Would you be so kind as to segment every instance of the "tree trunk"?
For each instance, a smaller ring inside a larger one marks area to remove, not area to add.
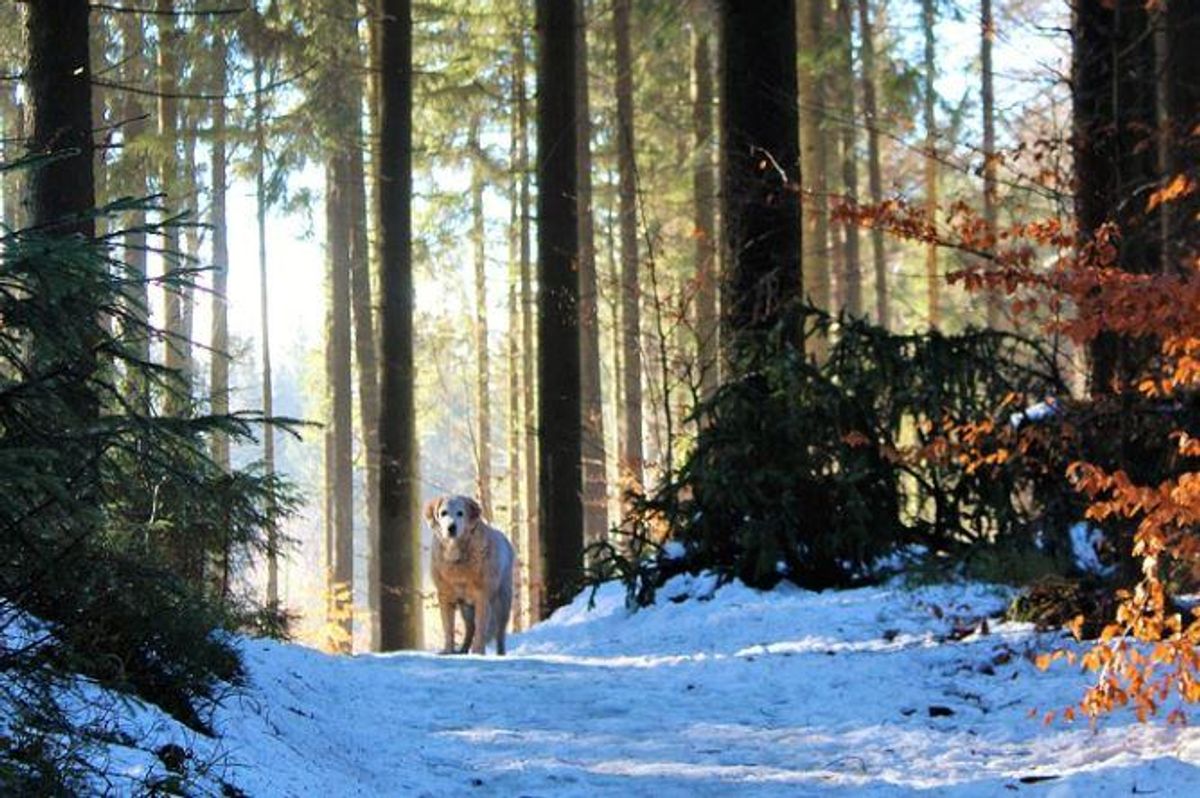
[[[1076,207],[1081,247],[1092,240],[1098,228],[1111,221],[1121,229],[1115,268],[1146,274],[1159,270],[1158,235],[1141,210],[1146,206],[1134,195],[1155,179],[1155,149],[1146,145],[1146,136],[1156,128],[1153,38],[1147,13],[1141,0],[1118,0],[1109,7],[1102,3],[1079,3],[1075,9],[1073,81],[1074,95],[1074,156],[1076,175]],[[1095,395],[1131,389],[1155,350],[1153,342],[1104,331],[1091,342],[1090,391]]]
[[[934,82],[936,75],[935,48],[935,9],[934,0],[922,0],[922,26],[924,38],[923,85],[923,119],[925,130],[924,182],[925,186],[926,214],[929,224],[935,224],[938,216],[938,157]],[[939,270],[937,245],[931,241],[925,248],[925,267],[927,287],[928,320],[931,328],[936,329],[941,325],[941,279]]]
[[[386,651],[421,647],[423,634],[417,465],[415,427],[413,341],[413,288],[411,250],[412,125],[412,21],[410,0],[383,0],[380,27],[380,117],[378,231],[381,238],[381,285],[382,385],[380,415],[380,478],[381,648]]]
[[[227,193],[226,111],[224,101],[220,100],[213,104],[211,159],[212,169],[212,300],[211,323],[210,403],[212,414],[220,416],[229,412],[228,268]],[[214,28],[213,58],[216,70],[216,92],[223,97],[227,90],[227,46],[225,34],[220,28]],[[226,537],[211,580],[217,587],[217,594],[223,598],[228,595],[230,570],[230,540]],[[230,443],[227,435],[217,431],[212,438],[211,455],[215,463],[226,472],[230,469]]]
[[[606,539],[608,531],[606,463],[601,375],[600,336],[593,203],[591,142],[592,136],[588,80],[587,3],[583,0],[575,0],[578,20],[576,31],[576,98],[578,190],[577,201],[579,248],[582,426],[584,531],[585,541],[590,544]]]
[[[367,613],[367,644],[370,651],[379,651],[379,552],[378,548],[379,518],[378,490],[379,486],[379,377],[377,337],[373,311],[364,163],[362,147],[354,147],[349,154],[351,305],[354,328],[354,353],[357,364],[360,429],[366,469],[364,490],[367,521],[366,537]],[[356,137],[362,139],[361,128]]]
[[[723,222],[729,262],[722,304],[723,322],[730,335],[734,366],[740,361],[738,354],[751,352],[762,345],[764,337],[783,320],[800,295],[800,210],[797,197],[799,148],[798,140],[795,0],[746,3],[724,0],[720,5],[723,20],[721,108],[723,163],[722,170]],[[798,329],[788,328],[784,335],[801,345]]]
[[[526,40],[523,33],[517,36],[516,56],[514,60],[518,134],[518,168],[520,180],[520,274],[521,329],[523,360],[524,420],[525,506],[526,510],[525,541],[527,576],[527,616],[531,621],[538,617],[543,600],[543,585],[539,511],[537,443],[538,437],[535,371],[534,300],[532,286],[531,230],[532,226],[529,155],[528,148],[528,103],[526,89]]]
[[[880,122],[876,99],[876,75],[872,23],[869,15],[868,0],[857,0],[861,42],[861,82],[868,140],[868,178],[871,204],[877,207],[883,202],[882,179],[880,160]],[[883,229],[878,225],[871,228],[875,310],[876,324],[887,329],[890,323],[889,292],[886,264],[886,248]]]
[[[124,261],[128,270],[130,283],[123,301],[133,321],[131,330],[125,331],[132,350],[131,355],[147,363],[150,357],[150,341],[145,332],[149,303],[145,279],[147,275],[147,237],[144,230],[146,215],[143,209],[135,209],[127,215],[124,242],[125,253]],[[128,182],[123,185],[123,193],[138,197],[146,195],[147,167],[146,158],[133,147],[145,134],[148,127],[140,97],[131,91],[123,94],[121,115],[125,123],[122,129],[123,147],[121,152],[122,170]],[[144,34],[139,16],[132,13],[117,14],[122,40],[122,81],[128,85],[140,85],[145,78]],[[148,388],[138,370],[131,370],[125,388],[141,410],[149,411]]]
[[[269,287],[266,235],[266,218],[268,201],[265,182],[265,153],[266,147],[265,110],[263,104],[263,89],[264,67],[260,58],[256,58],[254,64],[255,103],[254,108],[254,152],[256,183],[255,189],[260,299],[261,372],[262,392],[262,412],[267,419],[273,418],[273,393],[269,322]],[[272,608],[279,607],[278,578],[278,536],[274,526],[274,507],[268,507],[267,576],[267,605]],[[275,472],[274,428],[269,422],[263,429],[264,461],[264,474],[271,478]]]
[[[346,654],[351,650],[353,622],[351,595],[353,586],[353,457],[350,280],[350,173],[349,156],[343,152],[331,156],[326,171],[326,222],[328,278],[327,335],[327,393],[331,415],[329,425],[332,456],[327,460],[333,469],[332,504],[325,507],[332,520],[331,596],[348,598],[346,606],[335,606],[335,624],[340,627],[338,646]]]
[[[491,408],[489,379],[490,359],[488,332],[486,280],[486,239],[484,209],[484,179],[479,127],[482,121],[477,115],[471,122],[468,148],[472,154],[470,194],[472,221],[471,240],[473,251],[475,300],[474,332],[476,355],[475,391],[477,408],[475,438],[476,446],[475,458],[477,490],[485,519],[493,519],[491,459]]]
[[[853,42],[853,13],[851,7],[852,0],[837,0],[838,45],[840,50],[836,82],[842,102],[839,109],[841,134],[842,184],[843,193],[848,201],[856,201],[858,192],[857,165],[858,161],[857,140],[858,122],[855,105]],[[848,219],[842,223],[844,255],[844,280],[842,286],[842,307],[849,316],[858,317],[863,315],[862,283],[858,226],[854,220]]]
[[[821,123],[826,101],[818,55],[823,41],[824,18],[822,0],[799,0],[798,36],[801,53],[798,91],[801,108],[800,119],[801,162],[803,213],[802,285],[815,308],[828,311],[832,308],[832,287],[830,258],[829,193],[827,169],[826,140]],[[824,361],[828,343],[822,335],[812,340],[813,356]]]
[[[983,219],[990,237],[997,233],[998,222],[997,204],[997,166],[995,148],[995,105],[992,55],[995,26],[992,10],[992,0],[981,0],[980,8],[981,34],[981,94],[983,137],[983,178],[984,182],[983,201]],[[997,330],[1001,324],[1001,297],[997,290],[988,288],[985,292],[986,326]]]
[[[701,16],[702,3],[693,3],[694,18],[691,29],[692,71],[693,172],[692,179],[694,218],[695,254],[697,366],[699,370],[699,397],[707,400],[716,392],[718,377],[718,349],[716,244],[714,148],[713,119],[713,77],[707,19]]]
[[[199,163],[197,159],[197,132],[201,121],[189,114],[192,103],[188,103],[180,116],[180,132],[183,145],[183,169],[180,176],[183,206],[180,210],[188,215],[189,224],[184,228],[183,239],[184,254],[183,265],[190,272],[180,291],[180,346],[184,372],[190,379],[195,372],[193,347],[195,299],[195,270],[200,264],[201,229],[195,224],[199,217],[201,191]]]
[[[619,183],[619,220],[621,251],[621,265],[623,397],[619,441],[619,473],[622,492],[642,490],[644,481],[643,418],[639,265],[638,244],[637,187],[634,128],[632,59],[630,39],[631,0],[614,0],[613,5],[617,110],[616,125]]]
[[[158,127],[161,155],[159,164],[161,189],[168,197],[167,203],[177,211],[181,201],[178,159],[176,152],[178,120],[177,81],[181,35],[176,23],[174,0],[156,0],[159,37],[157,53]],[[185,336],[183,328],[182,292],[179,285],[181,248],[178,226],[168,224],[163,231],[164,321],[164,364],[172,376],[168,382],[163,411],[168,415],[180,415],[186,410],[190,393],[190,376],[187,372]]]
[[[377,198],[379,139],[379,32],[380,9],[378,0],[365,0],[368,68],[366,81],[368,133],[365,149],[371,152],[371,190],[369,199],[362,148],[355,148],[352,163],[354,185],[351,245],[352,285],[352,306],[355,329],[355,355],[358,366],[360,423],[366,462],[365,495],[367,518],[366,540],[368,649],[372,651],[380,651],[380,502],[379,497],[380,463],[379,436],[380,393],[379,374],[379,337],[374,300],[379,289],[372,276],[377,274],[381,258],[378,235],[372,239],[368,226],[372,222],[368,209]],[[364,137],[360,126],[356,135],[360,141]],[[355,82],[361,91],[362,82]]]
[[[575,261],[578,253],[577,186],[575,103],[575,3],[537,0],[538,59],[538,223],[539,413],[540,517],[545,575],[545,594],[541,617],[570,601],[578,587],[582,564],[583,526],[582,507],[579,304],[579,279]]]
[[[89,4],[84,0],[48,0],[26,4],[26,36],[28,60],[25,76],[30,124],[28,146],[32,153],[72,153],[28,172],[28,189],[31,226],[49,228],[54,234],[94,236],[96,227],[88,214],[95,202],[89,54]]]

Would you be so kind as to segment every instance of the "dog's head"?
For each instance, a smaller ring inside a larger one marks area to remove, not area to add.
[[[436,543],[441,546],[447,559],[455,562],[461,560],[465,554],[465,543],[477,530],[481,517],[481,507],[477,502],[467,496],[441,496],[428,502],[425,507],[424,514],[435,535]]]

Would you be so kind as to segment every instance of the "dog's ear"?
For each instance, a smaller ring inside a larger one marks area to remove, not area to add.
[[[425,504],[423,514],[428,523],[432,526],[444,497],[439,496],[430,500]]]
[[[480,519],[482,513],[482,509],[478,502],[471,498],[467,499],[468,516],[470,521],[476,521]]]

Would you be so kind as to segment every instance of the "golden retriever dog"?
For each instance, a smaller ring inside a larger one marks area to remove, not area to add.
[[[466,496],[442,496],[426,503],[424,514],[434,533],[431,558],[431,568],[445,635],[442,654],[454,653],[455,610],[462,610],[466,628],[464,641],[459,653],[484,654],[487,643],[495,641],[497,655],[504,655],[506,630],[509,621],[513,597],[513,565],[516,553],[504,533],[484,522],[480,505]]]

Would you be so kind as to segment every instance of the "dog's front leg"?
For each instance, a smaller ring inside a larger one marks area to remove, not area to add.
[[[489,620],[488,591],[483,591],[474,597],[475,618],[474,633],[471,648],[473,654],[484,654]]]
[[[454,654],[455,615],[456,603],[450,595],[439,594],[439,605],[444,633],[444,645],[440,653],[445,654]]]
[[[475,616],[473,604],[464,600],[458,605],[462,612],[465,628],[464,637],[461,645],[458,649],[458,653],[465,654],[469,651],[472,645],[476,629],[475,626]]]

